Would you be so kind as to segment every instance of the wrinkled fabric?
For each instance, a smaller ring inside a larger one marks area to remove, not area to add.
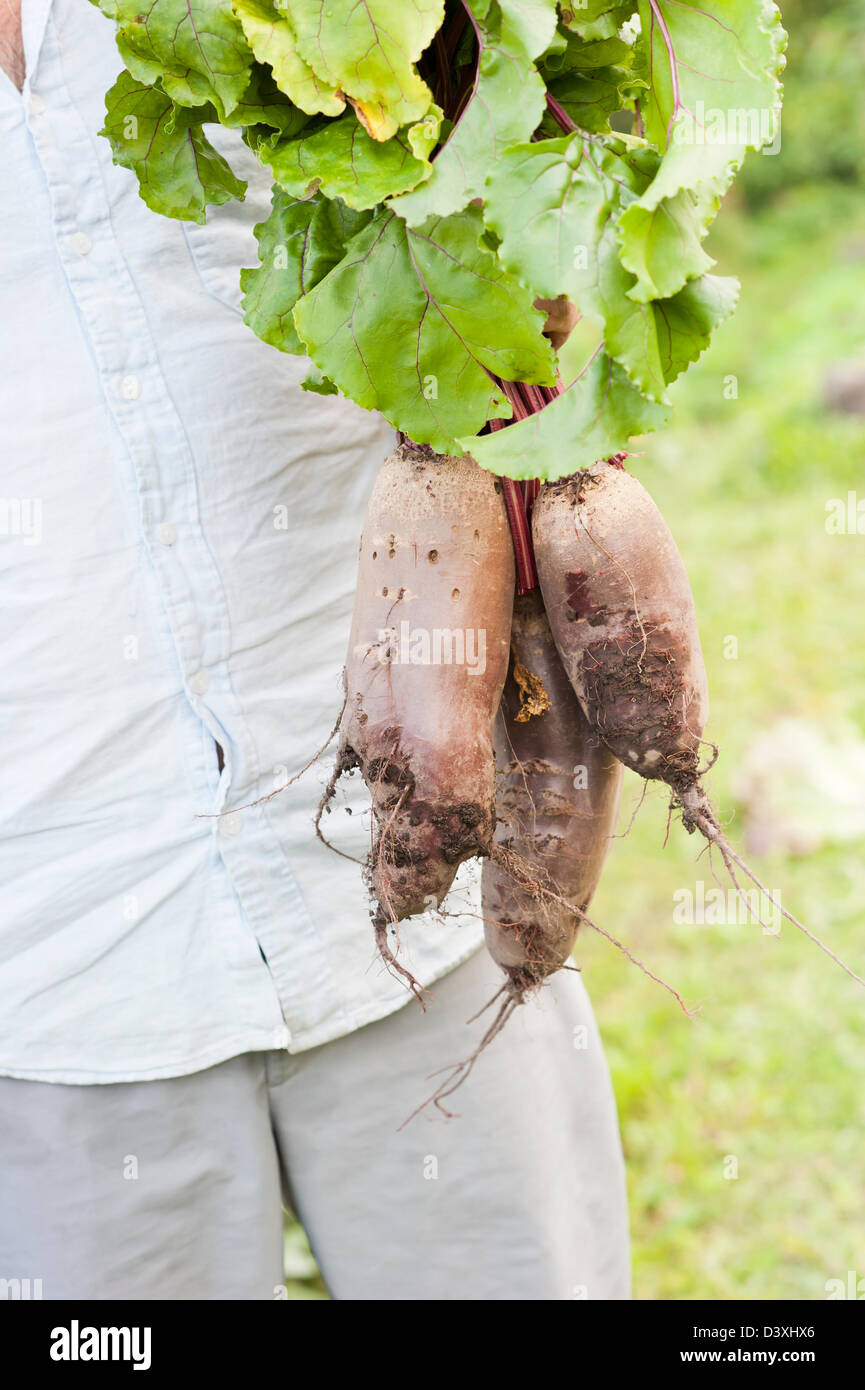
[[[0,1073],[64,1083],[129,1081],[183,1075],[248,1050],[309,1049],[399,1009],[409,996],[375,961],[361,869],[314,838],[313,817],[332,762],[333,748],[278,797],[248,806],[292,779],[326,742],[338,716],[362,514],[378,466],[393,444],[388,427],[346,401],[301,391],[308,364],[260,343],[242,322],[238,269],[258,262],[252,228],[269,210],[269,181],[237,133],[214,128],[212,138],[250,188],[245,202],[211,210],[203,227],[169,220],[146,209],[131,171],[113,166],[102,128],[105,92],[121,68],[112,24],[84,0],[28,0],[23,17],[28,78],[21,94],[0,70],[0,967]],[[426,984],[469,956],[481,942],[475,874],[463,873],[465,916],[407,923],[401,933],[406,964]],[[339,793],[325,833],[346,853],[362,859],[370,844],[367,798],[357,777]]]
[[[433,1089],[428,1074],[459,1060],[477,1043],[486,1022],[464,1023],[499,985],[499,972],[483,952],[435,984],[425,1016],[414,1005],[347,1037],[299,1054],[248,1054],[192,1076],[142,1084],[91,1087],[53,1086],[0,1078],[0,1282],[0,1296],[57,1299],[271,1299],[283,1297],[281,1187],[302,1221],[332,1297],[341,1300],[621,1300],[630,1296],[625,1188],[613,1097],[598,1033],[581,979],[574,973],[558,974],[536,1000],[518,1010],[447,1105],[459,1117],[447,1120],[430,1108],[400,1126]]]

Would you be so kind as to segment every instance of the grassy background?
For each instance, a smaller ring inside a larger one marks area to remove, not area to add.
[[[672,921],[673,892],[712,877],[698,846],[676,825],[665,850],[666,799],[658,789],[648,796],[628,836],[614,845],[592,912],[702,1012],[692,1024],[666,995],[595,936],[577,950],[606,1042],[620,1109],[630,1184],[636,1297],[652,1299],[820,1299],[827,1279],[865,1272],[861,1193],[865,1100],[861,1081],[865,1034],[865,994],[788,923],[776,941],[754,926],[687,926]],[[744,284],[740,308],[678,390],[675,426],[644,444],[646,455],[632,466],[656,498],[681,547],[694,588],[712,695],[709,734],[723,750],[709,786],[736,839],[742,825],[731,791],[739,758],[750,741],[779,715],[795,714],[832,727],[849,718],[865,730],[865,537],[827,535],[825,502],[855,489],[864,497],[865,422],[828,414],[820,403],[825,367],[865,348],[865,197],[848,189],[800,187],[754,216],[743,211],[721,223],[713,248],[721,270],[738,272]],[[753,864],[763,881],[783,887],[785,903],[865,975],[861,842],[794,859],[779,853]],[[627,774],[621,830],[625,828],[641,787]],[[738,378],[738,400],[723,399],[727,374]],[[724,638],[738,637],[738,659],[724,659]],[[738,1160],[738,1178],[724,1177],[729,1154]]]
[[[749,742],[781,714],[796,714],[831,728],[848,718],[865,731],[865,537],[826,535],[825,503],[854,489],[865,498],[865,421],[829,414],[821,403],[822,377],[830,364],[865,352],[865,144],[861,79],[865,26],[858,0],[788,0],[782,7],[791,38],[782,152],[772,159],[752,155],[733,207],[724,209],[710,246],[721,273],[738,273],[744,286],[739,310],[717,333],[711,349],[677,387],[674,426],[644,442],[645,455],[631,465],[656,498],[680,545],[693,583],[712,695],[709,733],[723,751],[709,786],[736,840],[742,823],[732,792],[737,764]],[[861,1080],[865,1040],[865,993],[787,923],[777,941],[754,926],[684,926],[672,922],[673,893],[711,875],[695,841],[676,825],[665,849],[666,798],[656,789],[648,795],[627,837],[615,843],[592,913],[701,1011],[691,1023],[671,998],[599,938],[586,934],[577,951],[603,1032],[616,1088],[629,1173],[636,1298],[645,1299],[825,1299],[827,1279],[865,1273],[865,1236],[861,1215],[865,1101]],[[785,903],[865,974],[862,844],[846,844],[797,859],[778,853],[753,865],[765,882],[783,886]],[[326,1298],[300,1229],[287,1232],[288,1290],[293,1298]],[[621,830],[625,829],[642,787],[627,773]],[[738,638],[738,659],[724,659],[724,638]],[[738,398],[724,399],[728,376],[737,377]],[[739,1177],[724,1177],[734,1157]]]

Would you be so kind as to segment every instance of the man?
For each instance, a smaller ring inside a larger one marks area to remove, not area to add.
[[[304,365],[258,342],[240,319],[238,268],[256,263],[252,226],[268,208],[268,183],[239,138],[217,129],[214,139],[250,187],[247,202],[212,211],[203,228],[153,215],[100,136],[104,94],[120,67],[110,22],[78,0],[0,1],[0,392],[0,519],[3,745],[0,844],[0,1281],[40,1279],[44,1298],[266,1299],[280,1296],[282,1197],[303,1221],[333,1297],[345,1299],[617,1299],[629,1296],[625,1196],[614,1105],[598,1034],[579,976],[564,973],[515,1017],[461,1090],[458,1120],[427,1112],[396,1132],[429,1090],[428,1074],[467,1055],[479,1033],[464,1023],[498,988],[498,973],[482,949],[476,876],[460,876],[461,917],[413,919],[400,930],[406,964],[431,991],[425,1015],[375,962],[360,869],[316,840],[311,826],[330,754],[272,799],[326,741],[338,709],[360,522],[376,468],[393,443],[388,428],[347,402],[301,392]],[[370,834],[363,788],[350,782],[326,829],[343,853],[362,858]]]

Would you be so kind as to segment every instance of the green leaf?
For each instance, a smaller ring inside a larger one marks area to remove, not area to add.
[[[672,298],[646,304],[627,298],[629,274],[620,267],[621,278],[615,295],[609,294],[610,307],[605,324],[607,353],[625,369],[630,379],[644,395],[653,400],[668,404],[667,387],[708,347],[712,332],[734,309],[738,298],[739,286],[736,278],[705,275],[690,282]]]
[[[338,389],[335,384],[326,377],[313,365],[307,375],[300,383],[302,390],[323,396],[338,394]]]
[[[249,84],[243,96],[230,114],[224,117],[223,124],[228,127],[255,128],[259,126],[264,127],[263,138],[290,138],[297,135],[309,123],[309,116],[292,104],[276,85],[269,68],[254,62]]]
[[[490,4],[488,0],[479,0],[472,8],[477,19],[489,19],[495,8],[500,9],[504,17],[504,26],[522,46],[523,50],[533,59],[545,51],[555,36],[557,12],[556,0],[503,0]]]
[[[610,133],[609,117],[634,99],[635,87],[645,85],[643,79],[634,76],[631,69],[634,54],[632,46],[617,37],[587,41],[578,34],[571,32],[566,34],[561,50],[545,55],[541,69],[549,92],[577,126],[598,133]],[[541,126],[542,132],[555,136],[561,132],[548,112]]]
[[[616,37],[621,27],[635,12],[637,8],[636,0],[631,3],[622,3],[618,0],[572,0],[571,4],[564,0],[561,13],[562,23],[586,39],[604,39]]]
[[[230,114],[248,87],[252,57],[239,22],[232,10],[231,0],[149,0],[145,9],[139,0],[116,0],[113,9],[118,22],[117,45],[129,71],[143,83],[152,84],[159,82],[167,94],[180,105],[197,106],[212,102],[222,114]]]
[[[716,263],[705,251],[702,242],[720,206],[721,199],[735,172],[733,165],[726,176],[704,181],[697,189],[681,189],[669,197],[658,197],[658,185],[625,212],[620,223],[620,239],[623,264],[637,277],[633,295],[643,301],[671,296],[690,278],[703,274]]]
[[[483,226],[478,210],[473,208],[446,219],[434,218],[415,230],[386,208],[350,243],[344,260],[295,306],[295,324],[312,360],[346,394],[366,409],[377,410],[412,438],[446,452],[453,449],[456,436],[474,434],[489,417],[509,417],[511,407],[489,375],[552,384],[555,374],[553,353],[541,333],[545,316],[533,308],[531,293],[517,283],[478,240]]]
[[[666,390],[667,382],[654,312],[655,305],[636,302],[627,296],[634,283],[633,277],[622,266],[615,252],[615,240],[612,231],[605,239],[605,252],[599,272],[598,302],[604,321],[605,347],[609,356],[625,369],[631,381],[647,398],[665,403],[668,399]]]
[[[664,152],[700,150],[712,173],[725,168],[730,158],[771,141],[780,89],[778,79],[783,67],[784,36],[777,7],[769,0],[639,0],[643,47],[653,82],[640,103],[645,135]]]
[[[400,132],[385,142],[374,141],[350,112],[305,136],[260,150],[260,158],[270,165],[276,182],[288,192],[302,199],[320,190],[329,197],[340,197],[353,209],[369,209],[390,195],[414,187],[430,176],[433,168],[426,157],[435,145],[441,120],[440,109],[434,106],[421,123]]]
[[[273,189],[271,215],[255,227],[261,265],[253,269],[243,268],[240,275],[245,321],[262,340],[286,352],[303,355],[303,350],[291,313],[297,301],[323,279],[344,256],[347,243],[369,220],[368,214],[358,214],[321,196],[299,202],[277,188]]]
[[[470,453],[478,464],[496,474],[517,479],[541,478],[550,481],[563,477],[626,448],[630,437],[660,428],[669,418],[669,408],[648,401],[630,384],[622,369],[600,351],[580,376],[564,393],[542,410],[524,420],[475,439],[464,435],[457,442],[461,452]]]
[[[610,116],[624,107],[623,89],[631,89],[633,82],[631,74],[624,68],[609,66],[583,72],[572,71],[547,83],[548,90],[574,123],[584,130],[599,133],[610,133]],[[546,117],[542,129],[551,131],[557,129],[551,117]]]
[[[537,294],[550,298],[565,293],[583,313],[595,316],[603,321],[608,354],[623,364],[642,391],[656,399],[664,399],[666,385],[651,308],[634,302],[628,295],[636,280],[621,264],[615,227],[622,208],[633,202],[646,184],[643,170],[622,156],[624,148],[618,141],[606,145],[578,134],[516,146],[504,153],[487,184],[487,224],[503,239],[498,254],[502,263]]]
[[[343,393],[419,440],[442,450],[470,449],[484,466],[515,476],[560,476],[615,451],[665,419],[669,385],[697,358],[737,300],[736,282],[711,275],[703,243],[722,196],[748,147],[758,148],[773,136],[785,36],[770,0],[563,0],[559,27],[555,0],[465,0],[468,17],[451,58],[452,73],[477,79],[447,123],[415,67],[445,17],[440,0],[150,0],[144,11],[130,0],[96,0],[118,27],[118,44],[129,65],[109,94],[105,131],[117,161],[135,170],[149,206],[169,215],[203,221],[206,206],[244,193],[244,186],[204,136],[203,126],[215,120],[236,128],[276,179],[271,214],[256,230],[262,264],[242,272],[245,319],[266,342],[313,360],[303,388],[321,394]],[[533,301],[562,293],[577,302],[583,317],[560,361],[589,362],[565,394],[529,420],[479,437],[484,422],[512,415],[498,380],[553,383],[557,364]],[[579,128],[572,136],[541,138],[552,129],[544,85]],[[612,134],[610,117],[637,102],[637,135]],[[434,72],[442,57],[438,46],[422,60]]]
[[[413,227],[432,215],[444,216],[465,208],[472,199],[482,195],[486,176],[506,146],[529,139],[544,114],[544,85],[532,60],[548,46],[555,29],[555,5],[552,0],[505,0],[490,5],[490,0],[473,0],[468,6],[479,36],[480,54],[476,88],[434,164],[432,178],[421,188],[394,201],[393,207]]]
[[[536,294],[551,298],[565,293],[582,311],[603,321],[606,353],[623,367],[639,390],[654,401],[667,401],[666,385],[707,346],[709,332],[735,305],[735,282],[705,276],[693,293],[656,304],[633,299],[634,277],[621,263],[616,228],[622,209],[629,207],[644,189],[648,171],[627,156],[618,140],[607,145],[575,135],[513,147],[503,155],[487,186],[487,223],[502,239],[498,254],[503,264]]]
[[[114,162],[132,170],[138,178],[140,196],[152,210],[174,218],[204,223],[206,204],[222,204],[235,197],[243,199],[247,184],[236,178],[228,164],[203,135],[201,118],[214,119],[216,113],[207,107],[190,110],[177,107],[162,89],[143,84],[124,70],[106,96],[106,121],[102,133],[111,143]]]
[[[296,35],[288,9],[284,5],[278,7],[269,0],[233,0],[233,7],[256,59],[271,66],[276,83],[295,105],[308,114],[320,113],[337,117],[345,108],[346,102],[343,94],[327,83],[320,80],[298,52]]]
[[[583,312],[599,312],[598,285],[598,255],[611,255],[610,239],[605,233],[634,177],[630,166],[611,149],[583,138],[579,132],[556,139],[515,145],[501,155],[487,180],[485,221],[501,239],[499,254],[502,263],[538,295],[550,297],[566,293]],[[618,261],[618,250],[613,240],[612,253]],[[632,201],[638,192],[631,190]]]
[[[630,66],[633,54],[632,46],[617,38],[588,41],[578,34],[572,32],[564,35],[562,45],[551,53],[546,53],[541,66],[545,76],[554,79],[572,71],[583,71],[613,66],[624,67]]]
[[[706,350],[713,330],[734,311],[738,300],[739,282],[736,278],[705,275],[690,282],[672,299],[655,302],[652,306],[665,381],[671,383]]]
[[[657,176],[639,203],[621,219],[622,261],[639,278],[635,296],[644,300],[671,295],[710,264],[700,245],[724,193],[748,148],[758,149],[773,139],[781,91],[779,82],[786,39],[776,6],[769,0],[640,0],[642,75],[650,84],[639,100],[644,133],[664,154]]]
[[[550,42],[538,60],[538,66],[542,69],[554,66],[556,61],[562,58],[568,48],[569,35],[561,28],[557,28]]]
[[[401,127],[422,119],[432,102],[432,94],[413,66],[444,20],[444,0],[364,0],[363,4],[341,5],[332,0],[291,0],[290,16],[297,39],[297,51],[322,82],[347,95],[368,132],[375,140],[387,140]]]

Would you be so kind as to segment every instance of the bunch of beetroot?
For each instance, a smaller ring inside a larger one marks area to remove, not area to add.
[[[623,764],[670,785],[689,822],[711,814],[699,787],[698,757],[707,708],[706,681],[688,578],[672,537],[648,495],[617,459],[540,489],[528,507],[530,491],[494,477],[468,460],[438,456],[426,447],[403,442],[384,464],[371,497],[361,542],[355,610],[346,667],[337,774],[359,768],[371,792],[374,833],[367,868],[378,946],[391,968],[402,969],[393,949],[397,922],[443,903],[461,861],[483,858],[483,913],[487,946],[505,974],[507,999],[519,1002],[570,959],[578,926],[597,887],[618,810]],[[505,489],[517,491],[525,518],[531,510],[534,568],[516,574]],[[427,642],[430,656],[404,649],[406,632],[413,643]]]
[[[475,856],[483,860],[483,915],[487,948],[504,973],[499,1005],[477,1051],[488,1044],[516,1006],[570,961],[579,924],[597,887],[617,817],[623,766],[670,787],[672,807],[719,852],[738,889],[737,868],[761,885],[724,838],[700,779],[708,704],[707,683],[690,584],[674,539],[651,498],[618,456],[554,483],[520,485],[483,471],[469,458],[440,457],[428,447],[403,441],[383,465],[372,495],[361,541],[356,602],[347,661],[337,764],[328,795],[342,773],[359,768],[371,793],[373,833],[367,866],[376,940],[384,960],[421,996],[421,989],[398,959],[398,922],[443,904],[460,863]],[[438,1103],[463,1079],[476,1053],[438,1088]]]

